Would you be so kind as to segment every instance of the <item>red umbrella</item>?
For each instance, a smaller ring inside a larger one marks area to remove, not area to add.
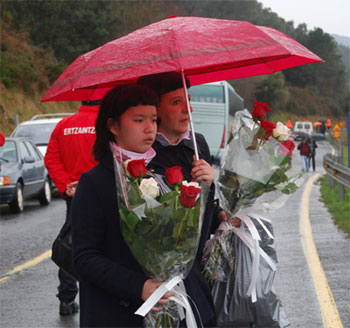
[[[45,94],[41,101],[72,100],[92,100],[101,98],[109,88],[118,84],[132,81],[143,75],[159,73],[170,71],[183,71],[193,85],[222,80],[235,79],[250,76],[266,74],[301,65],[322,61],[322,59],[288,36],[270,27],[256,26],[248,22],[197,17],[173,17],[147,26],[106,44],[79,57],[68,67]]]

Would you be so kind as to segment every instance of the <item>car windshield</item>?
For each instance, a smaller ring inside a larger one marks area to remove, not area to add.
[[[0,159],[1,161],[10,162],[17,162],[17,155],[16,146],[15,142],[10,140],[11,141],[6,141],[4,145],[1,147],[0,148]]]
[[[36,145],[43,144],[48,144],[51,134],[56,125],[56,123],[45,123],[47,124],[43,124],[23,125],[18,127],[15,131],[13,135],[15,137],[26,137],[31,139]]]

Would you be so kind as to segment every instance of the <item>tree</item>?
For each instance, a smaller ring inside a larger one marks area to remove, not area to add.
[[[13,16],[13,22],[15,26],[20,27],[29,33],[31,39],[34,44],[42,47],[53,48],[56,58],[69,63],[83,53],[91,50],[99,46],[108,41],[109,31],[109,27],[113,19],[112,8],[113,2],[109,1],[76,1],[72,0],[64,1],[30,1],[4,1],[4,10],[10,10]]]
[[[269,75],[263,80],[259,84],[256,89],[255,96],[257,101],[262,101],[268,103],[271,108],[284,110],[288,101],[289,101],[289,96],[288,89],[286,89],[284,75],[280,72],[273,74]]]

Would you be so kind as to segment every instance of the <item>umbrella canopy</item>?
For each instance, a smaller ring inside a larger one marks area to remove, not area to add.
[[[99,99],[112,87],[121,83],[130,82],[143,75],[174,71],[183,71],[193,85],[222,80],[234,79],[257,75],[273,73],[285,69],[301,65],[323,61],[322,59],[288,36],[270,27],[256,26],[248,22],[197,17],[173,17],[147,26],[106,44],[79,57],[70,65],[55,82],[40,101],[73,100],[92,100]]]
[[[315,121],[312,125],[315,127],[320,126],[324,123],[318,121],[316,123]]]

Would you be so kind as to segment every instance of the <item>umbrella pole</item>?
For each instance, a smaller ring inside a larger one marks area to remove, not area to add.
[[[188,92],[185,79],[184,70],[182,69],[181,73],[182,77],[183,87],[185,91],[185,95],[187,108],[188,112],[190,125],[193,143],[195,155],[196,160],[198,160],[199,159],[198,150],[195,134],[194,128],[192,120],[191,110],[188,98]]]

